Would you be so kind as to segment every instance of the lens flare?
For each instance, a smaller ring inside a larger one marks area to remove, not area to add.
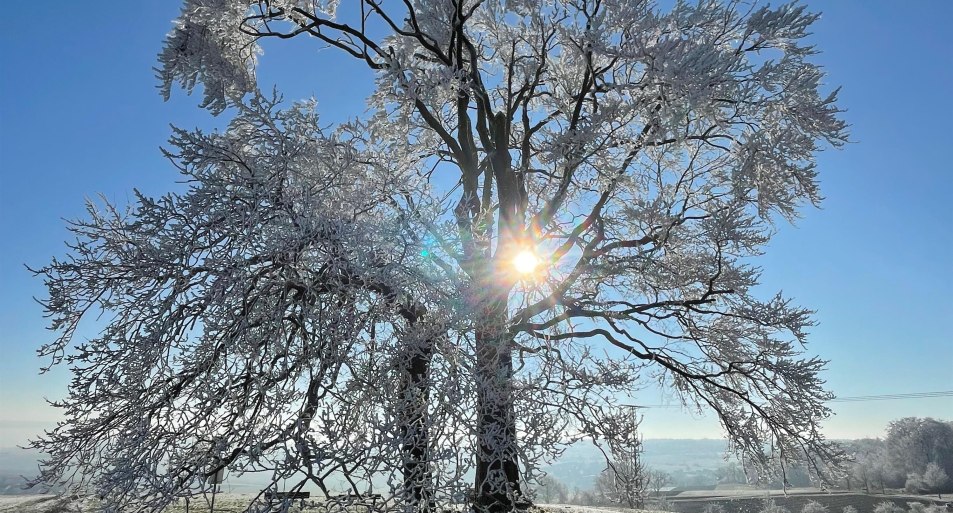
[[[530,250],[524,249],[519,252],[514,258],[512,263],[517,272],[524,274],[530,274],[535,272],[540,263],[540,261],[536,254]]]

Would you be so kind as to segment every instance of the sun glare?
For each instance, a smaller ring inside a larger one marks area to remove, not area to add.
[[[527,249],[523,249],[513,258],[513,265],[517,272],[521,274],[529,274],[534,272],[537,268],[540,262],[539,259],[533,251]]]

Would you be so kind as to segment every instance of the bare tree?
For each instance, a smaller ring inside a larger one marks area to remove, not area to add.
[[[663,471],[657,470],[649,471],[649,482],[654,495],[658,498],[662,497],[662,490],[671,484],[671,476]]]
[[[546,504],[566,504],[569,500],[569,491],[567,486],[559,480],[549,475],[540,478],[535,489],[537,499]]]
[[[715,476],[718,483],[747,483],[748,479],[742,466],[737,462],[732,461],[723,466],[719,467],[715,472]]]
[[[870,492],[870,487],[872,479],[870,464],[866,457],[862,456],[858,456],[854,461],[851,468],[851,471],[856,479],[860,482],[865,492],[869,494]]]
[[[623,417],[623,422],[613,429],[603,429],[604,435],[608,443],[611,457],[607,458],[608,467],[599,477],[597,489],[608,501],[625,504],[630,508],[641,508],[643,504],[650,485],[650,474],[642,462],[643,446],[638,427],[641,421],[633,409],[627,419]]]
[[[358,490],[360,479],[398,471],[405,505],[425,510],[434,500],[463,501],[462,479],[473,460],[476,509],[497,512],[528,506],[520,484],[571,440],[584,437],[616,444],[623,431],[607,429],[629,417],[619,400],[648,378],[667,387],[688,407],[715,411],[736,450],[766,475],[777,461],[805,457],[812,468],[837,460],[841,453],[819,433],[829,397],[818,374],[826,362],[802,355],[811,313],[779,295],[763,300],[754,295],[760,270],[751,263],[769,240],[776,218],[794,220],[802,206],[820,201],[814,158],[822,143],[838,147],[847,139],[833,93],[821,94],[822,71],[809,60],[815,50],[804,41],[816,16],[797,6],[749,8],[739,3],[680,3],[664,14],[646,2],[589,1],[361,0],[341,7],[333,0],[187,0],[161,54],[159,73],[166,96],[176,81],[189,90],[201,82],[205,106],[219,114],[230,106],[241,112],[224,137],[177,131],[171,156],[196,185],[185,197],[144,198],[129,215],[110,207],[76,223],[71,257],[40,270],[50,286],[47,308],[61,337],[41,351],[58,362],[64,356],[77,375],[64,406],[68,421],[36,446],[53,451],[42,479],[56,479],[75,463],[108,495],[124,506],[156,496],[147,508],[157,509],[165,496],[222,465],[238,472],[263,467],[321,486],[334,473]],[[377,74],[368,116],[324,135],[306,108],[282,112],[261,105],[254,74],[260,39],[306,37],[358,59]],[[109,321],[99,340],[69,345],[79,319],[102,311]]]

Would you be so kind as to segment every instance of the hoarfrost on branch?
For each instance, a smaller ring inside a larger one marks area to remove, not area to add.
[[[507,511],[530,504],[525,485],[571,441],[586,438],[613,448],[633,434],[612,428],[632,418],[625,397],[649,382],[666,387],[687,407],[716,413],[734,449],[764,477],[784,459],[806,459],[819,472],[841,454],[819,431],[830,396],[818,375],[826,362],[803,353],[812,313],[779,294],[763,300],[753,293],[761,272],[754,262],[780,219],[795,220],[801,207],[820,201],[814,154],[847,140],[834,93],[821,93],[823,75],[805,38],[816,15],[793,3],[770,9],[739,2],[677,2],[669,13],[641,1],[564,1],[362,0],[358,2],[187,0],[159,58],[162,91],[202,84],[205,108],[235,116],[223,133],[175,130],[168,155],[191,185],[186,193],[154,198],[139,195],[132,209],[90,205],[88,219],[74,222],[70,256],[38,271],[49,283],[48,312],[59,337],[40,352],[75,369],[63,424],[34,445],[52,453],[38,481],[59,480],[78,467],[110,507],[156,511],[176,497],[210,486],[203,479],[223,467],[232,472],[269,471],[275,484],[292,478],[296,488],[344,479],[355,494],[366,493],[372,481],[392,490],[383,507],[427,511],[439,503],[468,503],[480,511]],[[308,38],[358,59],[376,73],[366,116],[322,130],[311,104],[286,107],[257,90],[254,71],[262,39]],[[107,327],[88,343],[71,340],[80,319],[102,311]],[[521,276],[510,264],[519,251],[532,251],[544,261],[538,272]]]

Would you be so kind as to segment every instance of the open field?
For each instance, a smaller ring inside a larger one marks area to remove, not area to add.
[[[61,499],[51,495],[25,495],[21,496],[0,496],[0,513],[83,513],[95,511],[92,501],[85,500],[71,501]],[[233,494],[224,493],[216,495],[214,509],[215,513],[242,513],[255,496],[247,494]],[[210,503],[201,497],[191,499],[187,507],[184,500],[164,511],[168,513],[201,513],[210,511]],[[298,507],[299,501],[295,501],[295,506],[289,508],[288,513],[328,511],[322,508],[310,508],[302,509]],[[354,513],[363,513],[365,508],[353,508]]]
[[[789,491],[786,496],[779,491],[771,491],[770,495],[763,490],[760,495],[734,496],[685,496],[679,495],[671,499],[672,508],[680,513],[702,513],[709,504],[720,504],[727,513],[756,513],[761,510],[766,499],[770,499],[792,513],[797,513],[810,501],[816,501],[827,507],[830,513],[841,513],[846,506],[853,506],[860,513],[872,513],[876,505],[885,501],[890,501],[907,510],[910,502],[918,502],[928,505],[943,505],[947,501],[923,496],[870,495],[862,493],[839,492],[827,493]]]
[[[94,511],[90,504],[83,501],[66,502],[51,495],[21,495],[19,496],[0,496],[0,513],[84,513]],[[253,496],[246,494],[230,494],[226,493],[216,496],[214,513],[242,513]],[[605,513],[614,509],[571,505],[545,505],[532,508],[530,513]],[[294,506],[288,509],[289,513],[328,513],[330,510],[320,507],[303,508],[298,507],[300,501],[296,501]],[[203,500],[192,499],[188,509],[189,513],[201,513],[209,511],[209,504]],[[186,513],[186,507],[184,501],[166,510],[167,513]],[[346,511],[356,513],[366,513],[366,509],[355,505]],[[663,513],[638,510],[624,510],[628,513]],[[330,513],[344,513],[343,509],[333,508]]]
[[[738,485],[734,487],[719,486],[713,490],[691,490],[681,491],[672,497],[676,500],[692,498],[723,498],[746,497],[760,498],[773,497],[781,497],[794,495],[817,494],[826,494],[826,491],[813,487],[793,488],[789,488],[786,493],[780,489],[760,489],[752,486],[744,485]]]
[[[853,506],[861,513],[871,513],[876,505],[886,500],[891,501],[906,510],[911,502],[943,505],[946,500],[924,497],[869,495],[858,493],[789,493],[787,497],[774,491],[769,498],[763,491],[759,497],[721,496],[678,498],[670,501],[671,510],[681,513],[702,513],[708,505],[717,504],[722,506],[726,513],[757,513],[762,509],[765,499],[770,498],[792,513],[798,513],[807,502],[813,500],[827,506],[830,513],[841,513],[845,506]],[[0,496],[0,513],[84,513],[94,511],[91,504],[80,501],[66,501],[50,495]],[[533,509],[535,513],[602,513],[613,512],[636,513],[663,513],[651,510],[636,510],[614,507],[591,507],[575,505],[547,504]],[[221,494],[216,497],[215,513],[241,513],[253,496],[245,494]],[[189,513],[209,512],[209,504],[203,500],[192,499],[188,509]],[[329,510],[318,507],[300,509],[297,504],[287,511],[291,513],[326,512]],[[186,513],[185,501],[168,509],[167,513]],[[353,507],[348,510],[354,513],[364,513],[364,507]],[[338,508],[331,512],[342,512]]]
[[[75,502],[67,504],[53,496],[45,495],[34,495],[30,496],[8,496],[0,497],[0,513],[85,513],[93,510],[88,506],[84,506]],[[215,513],[241,513],[251,497],[237,494],[223,494],[216,498]],[[611,508],[590,507],[574,505],[545,505],[541,507],[533,507],[531,513],[605,513],[618,510]],[[200,513],[209,511],[209,504],[193,500],[189,509],[189,513]],[[322,508],[309,508],[301,509],[296,506],[289,509],[289,513],[327,512]],[[186,513],[185,505],[183,503],[165,510],[169,513]],[[663,513],[644,510],[624,510],[628,513]],[[356,513],[365,513],[363,508],[356,507],[350,510]]]
[[[53,504],[56,500],[55,496],[43,495],[11,495],[9,496],[0,496],[0,512],[32,512],[51,511]]]

